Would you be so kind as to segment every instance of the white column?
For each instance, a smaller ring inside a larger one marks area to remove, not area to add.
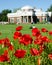
[[[20,16],[20,18],[20,24],[22,21]]]
[[[31,24],[33,21],[33,19],[31,15]]]

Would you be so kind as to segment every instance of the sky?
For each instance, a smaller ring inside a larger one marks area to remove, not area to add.
[[[46,9],[49,8],[52,3],[52,0],[0,0],[0,12],[5,9],[9,9],[13,11],[14,9],[22,7],[27,5],[37,8],[42,8],[43,12],[44,11],[48,10]]]

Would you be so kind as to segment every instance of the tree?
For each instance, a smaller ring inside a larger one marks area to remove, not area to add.
[[[0,14],[0,21],[7,21],[8,20],[7,15],[7,14],[13,12],[11,10],[5,9],[7,10],[3,10]]]
[[[52,12],[52,4],[47,10],[47,11]]]
[[[2,14],[0,12],[0,22],[2,19]]]

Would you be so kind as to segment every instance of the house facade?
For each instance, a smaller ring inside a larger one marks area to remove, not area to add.
[[[34,23],[32,22],[36,23],[36,21],[42,22],[43,21],[48,21],[49,19],[47,18],[51,17],[51,12],[43,12],[42,9],[32,8],[34,7],[29,6],[25,6],[20,9],[16,11],[18,12],[14,13],[8,13],[7,15],[9,24],[10,23]]]

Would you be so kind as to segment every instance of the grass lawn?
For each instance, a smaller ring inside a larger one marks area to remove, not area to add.
[[[19,43],[18,42],[13,40],[13,35],[15,31],[15,28],[20,25],[23,26],[23,30],[20,31],[24,34],[30,34],[31,36],[31,31],[30,26],[34,26],[40,29],[38,30],[41,30],[41,28],[45,28],[49,30],[52,30],[52,24],[13,24],[1,25],[0,23],[0,32],[3,34],[0,35],[0,39],[3,38],[8,37],[10,40],[11,41],[13,42],[15,49],[18,49],[18,46],[21,46],[19,47],[28,51],[26,56],[24,56],[26,57],[21,59],[15,58],[15,55],[14,57],[11,51],[9,52],[10,56],[11,63],[5,62],[1,62],[0,65],[37,65],[37,57],[31,56],[33,57],[31,57],[29,49],[30,49],[30,46],[24,47],[26,46],[23,46],[15,43]],[[52,61],[50,60],[51,61],[47,60],[47,56],[46,58],[47,54],[47,52],[43,52],[42,55],[43,58],[41,59],[43,60],[41,64],[42,65],[52,65]],[[32,47],[36,48],[34,44],[32,45],[31,46]],[[52,49],[52,45],[50,45],[51,51]],[[2,50],[0,47],[0,52],[1,54],[1,50]],[[4,49],[6,49],[5,47]],[[46,34],[45,33],[45,35],[46,35]],[[37,45],[37,47],[38,47],[38,46]],[[46,51],[46,50],[45,49],[45,51]],[[47,49],[47,51],[48,51],[48,50]],[[44,56],[44,54],[45,54],[45,55]]]
[[[47,30],[52,30],[52,24],[20,24],[16,25],[14,24],[11,24],[7,25],[0,25],[0,31],[2,34],[0,37],[1,38],[5,38],[6,37],[10,38],[11,42],[13,40],[12,36],[13,38],[13,34],[14,32],[16,27],[20,25],[24,26],[23,27],[23,30],[21,32],[24,34],[29,33],[27,34],[31,34],[31,30],[30,28],[29,30],[30,26],[34,26],[40,29],[43,28],[43,27],[49,29]]]

